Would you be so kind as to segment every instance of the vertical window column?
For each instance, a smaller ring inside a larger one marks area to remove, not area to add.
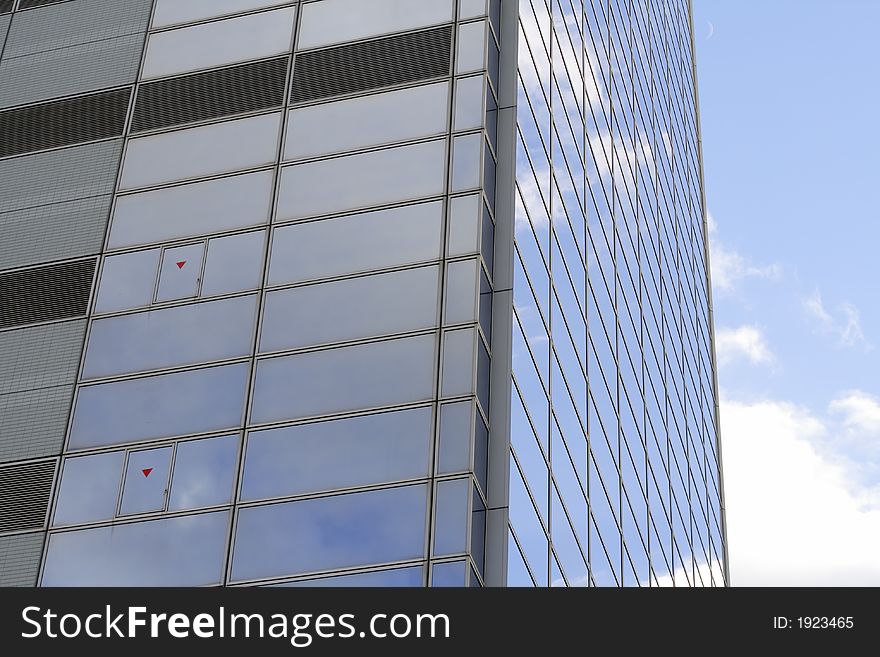
[[[215,585],[225,583],[230,530],[266,264],[269,219],[274,197],[282,134],[282,110],[288,82],[298,2],[257,0],[212,6],[156,0],[134,96],[121,167],[96,287],[53,514],[41,585]]]
[[[456,35],[448,205],[441,368],[439,437],[435,467],[436,471],[431,586],[481,585],[484,572],[489,426],[489,378],[491,363],[492,270],[494,247],[495,142],[497,135],[497,93],[499,48],[495,29],[487,18],[489,3],[460,2]],[[468,556],[467,563],[454,559]]]

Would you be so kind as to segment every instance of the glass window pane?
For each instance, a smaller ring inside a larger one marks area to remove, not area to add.
[[[479,218],[480,196],[474,195],[453,198],[450,202],[449,220],[448,253],[450,257],[479,252]]]
[[[304,347],[359,338],[365,338],[435,327],[438,323],[437,299],[439,295],[439,268],[435,266],[270,292],[267,296],[260,346],[261,352]]]
[[[494,224],[487,208],[483,203],[483,215],[481,229],[482,229],[481,248],[481,253],[486,264],[488,271],[492,274],[494,270]]]
[[[202,297],[232,293],[256,288],[260,286],[263,274],[266,232],[260,231],[209,240],[207,259],[202,286]]]
[[[467,542],[469,501],[472,485],[469,478],[437,482],[435,509],[434,552],[437,556],[467,552]]]
[[[488,415],[490,399],[489,394],[491,361],[487,350],[482,340],[478,338],[478,351],[477,355],[478,359],[477,376],[477,393],[478,399],[485,413]]]
[[[492,154],[487,141],[483,138],[483,186],[488,205],[493,209],[495,206],[496,172],[496,161]]]
[[[239,439],[237,435],[178,443],[174,465],[169,506],[169,511],[186,510],[228,503],[231,501],[234,477],[237,469],[237,460]]]
[[[436,563],[432,565],[432,574],[431,587],[462,587],[466,586],[465,578],[467,571],[467,561],[456,561],[452,562]]]
[[[433,431],[432,413],[430,407],[254,432],[249,435],[244,470],[241,496],[243,500],[263,499],[426,477],[428,473],[430,447]]]
[[[447,278],[445,292],[445,324],[474,323],[477,319],[477,293],[478,261],[474,259],[450,263],[447,267]]]
[[[157,272],[161,252],[160,248],[144,251],[108,257],[104,260],[96,303],[96,312],[110,312],[151,305],[153,299]]]
[[[532,499],[512,458],[510,464],[510,487],[509,491],[510,524],[514,531],[522,549],[523,556],[536,581],[538,586],[547,586],[549,576],[547,563],[548,557],[548,540],[544,527],[537,517]]]
[[[483,127],[485,115],[483,99],[484,101],[485,79],[480,75],[457,80],[456,85],[454,124],[454,131],[462,131]]]
[[[291,110],[289,115],[285,151],[285,159],[304,158],[425,137],[447,132],[448,83],[435,84],[370,95]]]
[[[237,522],[232,572],[233,580],[242,580],[289,575],[423,558],[425,550],[426,486],[418,485],[241,509]]]
[[[440,434],[440,444],[438,464],[438,474],[445,474],[471,471],[471,422],[474,415],[474,407],[470,401],[441,405]]]
[[[487,515],[486,508],[484,503],[475,486],[472,490],[471,535],[470,553],[480,574],[484,573],[485,549],[486,521]]]
[[[167,76],[194,70],[211,68],[243,61],[259,59],[290,50],[295,11],[293,7],[206,23],[190,27],[152,34],[148,40],[142,74],[144,79]]]
[[[549,501],[549,470],[545,457],[525,410],[519,394],[515,389],[511,396],[512,411],[511,416],[511,445],[516,455],[516,460],[523,475],[535,498],[535,502],[542,517],[546,520]]]
[[[89,522],[109,519],[115,516],[117,500],[125,456],[123,451],[76,458],[65,459],[57,500],[53,524],[58,525]]]
[[[414,587],[423,587],[423,569],[420,565],[414,567],[365,572],[338,576],[296,581],[276,585],[280,587]]]
[[[291,0],[157,0],[152,21],[152,28],[154,29],[171,25],[227,15],[249,10],[284,4]]]
[[[200,586],[220,584],[224,567],[229,518],[229,512],[214,513],[125,524],[73,532],[55,533],[50,538],[41,585],[50,587],[59,586]]]
[[[500,34],[501,0],[489,0],[489,16],[491,24],[495,30],[496,34]]]
[[[486,63],[486,41],[487,37],[486,30],[486,20],[466,24],[459,26],[456,68],[456,73],[460,74],[472,71],[485,69]]]
[[[274,233],[268,283],[272,285],[301,282],[322,278],[438,259],[440,255],[442,216],[442,203],[438,201],[277,228]]]
[[[265,224],[268,220],[273,184],[273,172],[254,173],[118,197],[110,231],[109,246],[114,248],[167,241],[184,237],[214,233],[244,227]]]
[[[452,171],[452,192],[481,187],[481,167],[483,138],[481,133],[459,136],[454,139]]]
[[[246,363],[231,365],[83,387],[79,390],[70,435],[70,448],[91,447],[220,430],[240,426],[246,385],[250,368]]]
[[[442,194],[444,189],[446,140],[438,140],[424,143],[291,166],[283,168],[277,217],[280,221],[333,213]]]
[[[124,515],[136,513],[164,510],[168,487],[168,481],[172,452],[171,446],[148,450],[130,452],[124,484],[120,513]]]
[[[499,89],[500,57],[500,52],[494,39],[495,38],[488,38],[487,41],[488,50],[487,57],[487,68],[490,79],[494,88]]]
[[[508,574],[507,587],[534,587],[535,585],[525,563],[523,556],[518,547],[511,533],[508,533]]]
[[[554,552],[550,565],[551,570],[550,579],[550,587],[566,587],[567,583],[563,575],[555,553]]]
[[[120,188],[125,189],[143,187],[190,178],[212,175],[235,170],[271,164],[276,158],[281,113],[274,113],[249,118],[234,120],[133,139],[128,142]]]
[[[469,18],[477,17],[486,15],[486,0],[460,0],[459,11],[459,19],[462,20]]]
[[[258,362],[251,421],[258,423],[292,419],[427,400],[432,396],[434,365],[434,335],[429,335],[340,348],[265,360]]]
[[[366,3],[362,0],[326,0],[303,6],[298,47],[302,49],[311,48],[395,32],[400,32],[419,27],[448,22],[453,19],[453,0],[376,0]]]
[[[488,486],[487,482],[488,474],[488,464],[489,432],[481,414],[476,410],[475,415],[474,467],[474,471],[480,485],[484,491],[488,491]]]
[[[442,395],[446,397],[462,395],[470,395],[474,393],[475,332],[471,329],[447,331],[444,336],[442,387]]]
[[[493,93],[490,88],[487,88],[486,95],[486,111],[485,126],[488,137],[488,141],[497,152],[498,145],[497,141],[498,133],[498,106]]]
[[[205,243],[201,243],[168,249],[164,250],[157,295],[157,302],[197,297],[205,248]]]
[[[256,296],[250,296],[189,305],[97,320],[92,323],[83,371],[84,379],[191,364],[248,355],[251,351],[256,313]]]
[[[562,503],[558,495],[558,491],[554,488],[552,500],[551,530],[554,550],[558,558],[570,586],[586,586],[589,581],[588,569],[584,559],[584,555],[576,539]],[[636,550],[643,550],[637,533],[635,533],[635,543],[629,549],[633,555],[637,554]],[[647,556],[643,554],[643,559]]]
[[[493,303],[493,290],[485,274],[484,270],[480,268],[479,321],[484,335],[487,340],[491,340],[492,313]]]

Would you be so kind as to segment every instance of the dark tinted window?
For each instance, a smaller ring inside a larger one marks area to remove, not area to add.
[[[452,27],[444,27],[299,54],[296,58],[292,94],[292,102],[300,102],[445,76],[450,73]]]
[[[64,146],[122,135],[131,91],[127,88],[34,105],[7,111],[0,113],[0,157]]]
[[[95,260],[85,260],[18,271],[0,275],[0,328],[86,315],[93,279]]]
[[[217,118],[281,106],[283,102],[287,70],[288,57],[274,59],[195,74],[141,85],[138,92],[131,130],[135,132]]]

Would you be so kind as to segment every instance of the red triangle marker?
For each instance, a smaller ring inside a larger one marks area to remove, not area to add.
[[[181,261],[176,263],[176,264],[180,270],[181,269],[185,266],[187,261]]]
[[[149,477],[149,476],[153,470],[153,468],[146,468],[148,469],[143,469],[142,471],[145,477]]]

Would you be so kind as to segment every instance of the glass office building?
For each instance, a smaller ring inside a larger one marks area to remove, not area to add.
[[[359,586],[676,586],[726,585],[723,505],[697,101],[690,8],[684,0],[0,0],[0,585]]]

